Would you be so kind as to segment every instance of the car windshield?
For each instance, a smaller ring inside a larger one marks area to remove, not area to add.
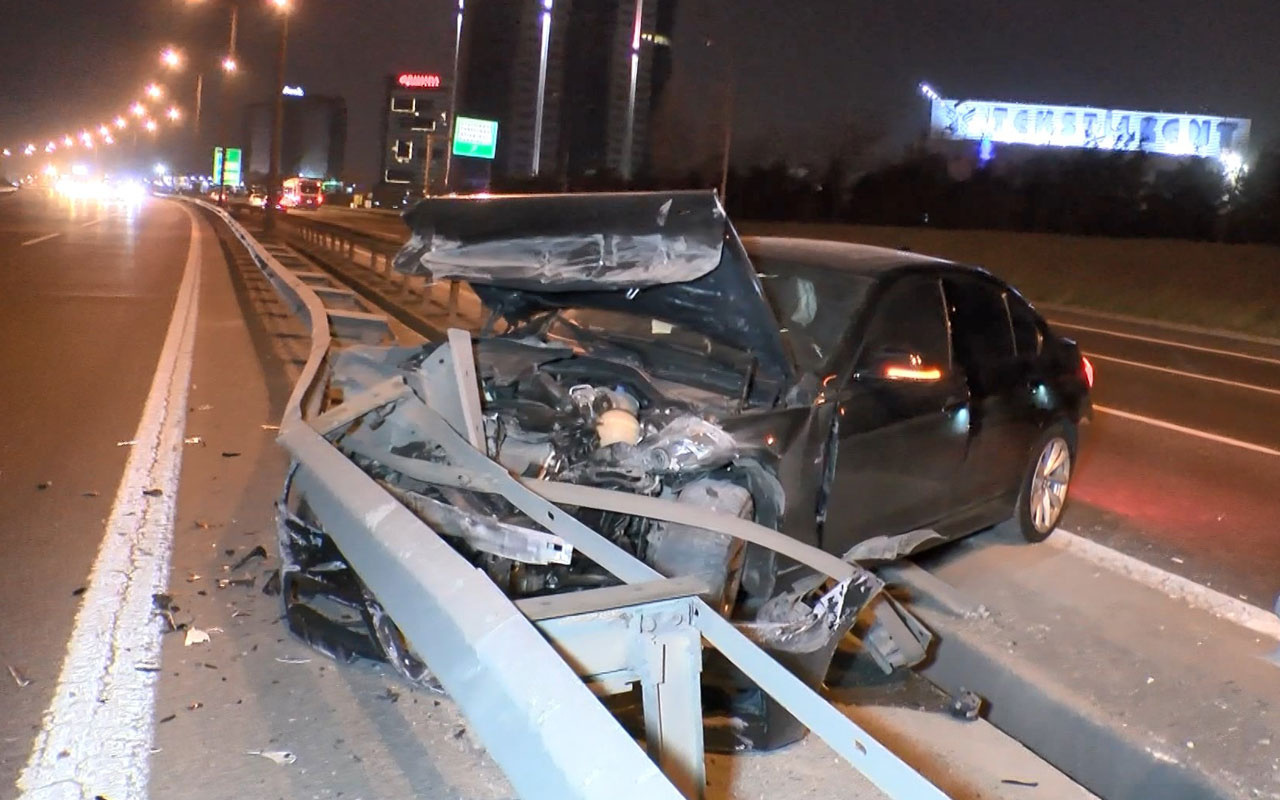
[[[753,257],[753,262],[759,275],[764,293],[776,316],[784,339],[790,347],[800,370],[817,374],[827,371],[829,362],[853,318],[862,306],[873,280],[867,276],[841,269],[770,257]]]

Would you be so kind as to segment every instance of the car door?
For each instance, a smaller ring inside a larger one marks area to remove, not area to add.
[[[954,484],[953,506],[957,511],[1011,498],[1018,489],[1032,444],[1038,432],[1031,369],[1035,358],[1019,358],[1004,286],[984,275],[957,271],[946,275],[944,281],[956,367],[965,374],[970,393],[969,439],[963,466]]]
[[[853,370],[838,396],[835,463],[824,526],[824,546],[831,552],[844,552],[858,542],[878,535],[894,535],[929,526],[947,511],[953,477],[963,459],[967,438],[966,421],[967,390],[963,373],[953,369],[944,298],[937,275],[910,275],[892,282],[872,305]]]

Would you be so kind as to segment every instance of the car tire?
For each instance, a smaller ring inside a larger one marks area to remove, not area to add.
[[[1033,543],[1043,541],[1057,528],[1065,508],[1075,464],[1076,438],[1074,426],[1069,423],[1064,422],[1054,424],[1044,431],[1031,450],[1021,483],[1013,519],[1023,539]]]

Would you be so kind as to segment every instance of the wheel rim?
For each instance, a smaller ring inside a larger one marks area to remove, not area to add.
[[[1059,521],[1065,504],[1071,472],[1071,455],[1066,441],[1060,437],[1055,437],[1046,443],[1038,459],[1032,479],[1029,501],[1030,518],[1037,532],[1044,534],[1054,529]]]

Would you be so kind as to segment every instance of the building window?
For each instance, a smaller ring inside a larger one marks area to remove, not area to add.
[[[408,184],[412,182],[411,174],[403,170],[387,170],[384,176],[387,183],[400,184]]]
[[[410,97],[393,96],[391,102],[391,111],[399,113],[416,113],[416,98]]]
[[[397,161],[401,163],[406,163],[412,160],[413,154],[413,144],[411,141],[397,140],[393,148],[394,154]]]

